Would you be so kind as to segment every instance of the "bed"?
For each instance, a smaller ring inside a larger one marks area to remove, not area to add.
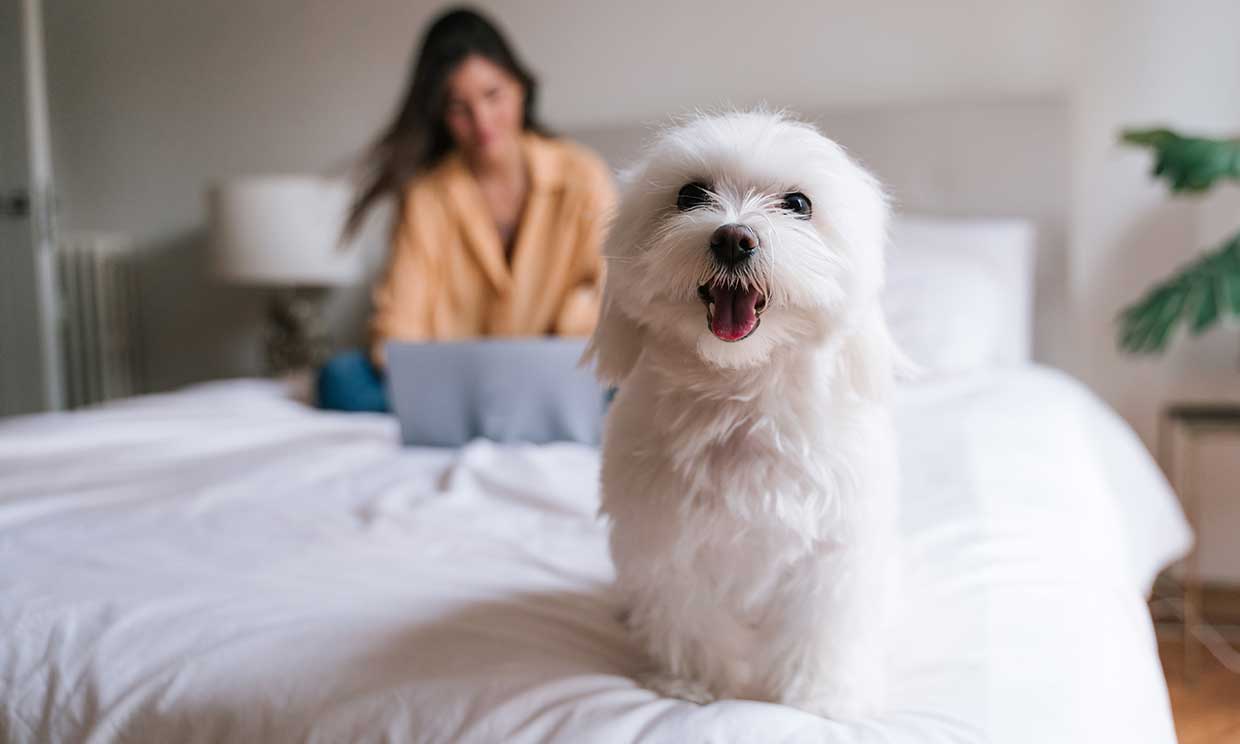
[[[658,697],[632,681],[640,661],[617,620],[603,525],[595,518],[597,452],[580,444],[498,446],[479,440],[459,450],[402,449],[391,417],[321,413],[294,401],[276,383],[232,380],[71,414],[10,419],[0,424],[0,740],[16,742],[412,741],[417,742],[1022,742],[1175,741],[1144,594],[1157,570],[1184,550],[1189,537],[1176,503],[1132,432],[1076,382],[1049,369],[1023,365],[904,387],[896,410],[904,470],[902,530],[906,539],[904,604],[888,662],[894,684],[891,711],[880,719],[846,726],[769,703],[726,701],[703,707]]]
[[[1071,377],[1029,360],[1051,357],[1045,283],[1063,210],[1034,194],[993,188],[996,163],[1025,188],[1048,192],[1046,171],[1059,155],[1055,137],[1029,137],[1030,127],[1058,131],[1059,106],[1004,104],[990,111],[967,108],[837,118],[906,206],[954,194],[937,212],[987,214],[1033,210],[1021,220],[903,218],[895,227],[887,308],[897,337],[923,367],[922,377],[901,386],[895,406],[902,470],[903,584],[899,617],[885,662],[893,683],[889,711],[879,718],[844,725],[778,705],[732,700],[701,706],[658,697],[633,681],[644,662],[625,637],[613,595],[605,525],[598,520],[597,449],[580,444],[501,445],[478,439],[459,449],[401,448],[397,421],[386,415],[324,413],[297,402],[277,383],[253,379],[218,382],[76,412],[0,420],[0,742],[815,742],[854,744],[1174,742],[1174,731],[1145,598],[1158,571],[1184,553],[1192,539],[1177,501],[1140,442],[1122,420]],[[1009,133],[963,140],[986,167],[943,160],[930,181],[884,145],[924,137],[947,141],[958,133]]]

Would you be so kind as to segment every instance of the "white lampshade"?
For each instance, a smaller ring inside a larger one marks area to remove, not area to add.
[[[241,283],[273,285],[328,286],[358,283],[363,277],[363,258],[356,246],[341,245],[341,234],[353,194],[347,183],[318,176],[259,176],[232,180],[211,189],[208,199],[211,263],[211,272],[221,279]]]

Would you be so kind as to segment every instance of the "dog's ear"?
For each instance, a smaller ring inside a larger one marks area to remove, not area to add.
[[[876,304],[867,312],[843,343],[840,356],[841,372],[857,395],[870,400],[883,400],[888,397],[894,382],[894,371],[904,358],[893,342],[881,309]]]
[[[634,319],[621,308],[621,299],[626,293],[623,263],[634,260],[633,251],[645,226],[645,216],[653,212],[648,205],[643,205],[640,193],[632,190],[632,184],[638,181],[639,168],[644,167],[639,165],[621,175],[625,193],[609,228],[602,252],[606,261],[615,261],[618,265],[606,263],[603,272],[603,288],[598,320],[581,360],[582,365],[593,363],[596,376],[605,384],[617,386],[632,372],[642,352],[645,332]]]
[[[606,384],[618,386],[632,371],[642,351],[643,332],[639,325],[619,308],[615,290],[611,282],[605,279],[599,319],[582,358],[583,363],[594,363],[596,376]]]

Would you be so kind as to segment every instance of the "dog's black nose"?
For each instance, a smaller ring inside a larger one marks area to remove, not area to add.
[[[733,266],[746,260],[759,248],[759,241],[753,230],[744,225],[733,223],[723,225],[717,228],[712,235],[710,241],[710,247],[717,260],[726,266]]]

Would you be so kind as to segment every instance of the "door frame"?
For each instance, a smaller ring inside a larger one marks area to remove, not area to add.
[[[21,41],[21,85],[24,94],[17,103],[23,109],[18,114],[24,119],[25,133],[30,242],[35,276],[31,277],[35,288],[39,360],[43,377],[41,407],[46,410],[64,409],[63,360],[60,339],[60,310],[56,264],[56,202],[53,173],[42,0],[21,0],[21,27],[18,31]]]

